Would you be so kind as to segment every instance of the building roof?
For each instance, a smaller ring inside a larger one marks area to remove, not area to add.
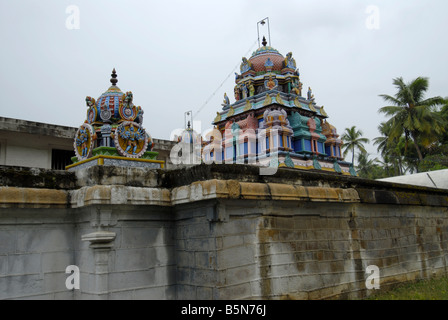
[[[448,169],[419,173],[410,175],[397,176],[380,179],[377,180],[380,181],[391,182],[403,184],[415,185],[429,187],[433,187],[443,189],[448,189]]]
[[[53,136],[64,138],[68,138],[72,139],[76,132],[77,128],[52,124],[30,121],[19,119],[0,117],[0,130],[10,131],[14,132],[27,133],[36,135]]]

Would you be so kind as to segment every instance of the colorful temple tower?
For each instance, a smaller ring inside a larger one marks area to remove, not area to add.
[[[327,120],[328,116],[323,106],[317,106],[311,88],[308,89],[304,98],[300,74],[291,52],[284,56],[267,44],[264,36],[262,44],[249,58],[243,57],[240,67],[240,74],[235,73],[235,83],[234,92],[235,102],[231,104],[227,94],[224,94],[223,108],[217,115],[213,122],[216,134],[210,139],[204,142],[206,148],[205,160],[220,163],[256,163],[262,165],[269,165],[273,154],[278,156],[278,165],[296,168],[323,170],[346,175],[357,175],[352,164],[344,161],[340,151],[342,143],[334,127]],[[216,136],[221,136],[221,142],[217,143]]]
[[[74,140],[75,157],[72,158],[73,164],[66,167],[68,171],[98,165],[163,168],[164,161],[156,160],[158,153],[151,151],[154,144],[151,137],[143,127],[143,109],[133,104],[133,95],[131,91],[124,93],[116,85],[118,81],[115,69],[113,69],[110,81],[112,85],[96,100],[90,96],[86,97],[87,112],[86,119],[77,131]]]

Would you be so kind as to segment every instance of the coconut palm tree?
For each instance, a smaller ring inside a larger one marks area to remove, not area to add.
[[[374,159],[369,159],[370,155],[366,152],[359,152],[357,158],[358,162],[357,169],[357,174],[362,177],[369,177],[369,174],[374,166],[376,165],[378,160],[376,158]]]
[[[424,94],[428,89],[429,83],[428,78],[423,77],[419,77],[409,83],[405,83],[401,77],[392,80],[397,89],[395,96],[385,95],[380,95],[385,101],[391,103],[393,106],[385,106],[379,109],[379,112],[391,117],[386,123],[391,126],[389,135],[389,139],[394,140],[404,134],[406,142],[406,148],[408,140],[412,140],[418,156],[419,162],[423,161],[423,155],[420,146],[427,146],[435,140],[439,134],[443,132],[443,126],[441,120],[435,116],[435,106],[444,104],[445,100],[440,96],[424,99]]]
[[[448,126],[448,97],[446,97],[445,100],[445,104],[441,109],[439,113],[438,113],[440,117],[444,123],[444,127],[447,128]],[[443,144],[448,144],[448,130],[445,130],[443,137],[441,137],[441,141],[439,141]]]
[[[373,144],[377,146],[377,150],[381,155],[384,161],[382,165],[385,165],[385,171],[389,174],[391,168],[395,175],[400,175],[404,174],[403,161],[406,152],[404,147],[405,143],[403,143],[405,137],[401,136],[398,138],[390,139],[391,123],[383,122],[378,126],[378,130],[382,135],[373,139]]]
[[[385,123],[387,122],[383,122],[378,126],[378,130],[380,133],[382,135],[373,139],[373,144],[377,146],[377,150],[383,157],[387,154],[390,149],[390,142],[389,138],[390,130],[390,124]]]
[[[344,143],[342,147],[344,158],[350,150],[352,153],[352,162],[354,166],[354,163],[355,149],[359,150],[361,152],[366,152],[364,145],[364,143],[369,143],[369,139],[365,138],[362,137],[363,133],[361,130],[357,130],[355,125],[350,128],[346,128],[344,132],[341,137]]]

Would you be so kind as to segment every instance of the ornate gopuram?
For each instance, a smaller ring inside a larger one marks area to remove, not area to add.
[[[292,168],[322,170],[345,175],[357,175],[352,164],[344,160],[341,151],[342,142],[335,128],[327,120],[328,116],[323,106],[318,106],[310,87],[305,91],[302,84],[299,71],[291,52],[284,56],[267,44],[266,40],[263,36],[262,46],[255,51],[249,59],[243,56],[239,74],[235,73],[234,102],[233,104],[225,93],[222,110],[213,121],[214,130],[204,141],[205,162],[228,163],[249,163],[272,167],[274,157],[278,165]]]
[[[73,164],[66,167],[68,171],[98,165],[111,166],[163,168],[164,161],[156,160],[158,153],[151,151],[154,144],[151,137],[143,126],[143,109],[133,104],[133,95],[131,91],[123,93],[117,85],[117,75],[115,69],[113,69],[110,81],[112,85],[96,100],[90,96],[86,97],[87,114],[86,119],[77,131],[74,140],[75,157],[72,158]]]

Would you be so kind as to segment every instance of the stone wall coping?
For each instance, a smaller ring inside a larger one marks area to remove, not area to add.
[[[348,202],[374,203],[408,205],[448,206],[448,190],[363,179],[320,172],[311,172],[280,167],[274,176],[259,176],[259,167],[244,165],[200,165],[186,168],[166,171],[155,169],[96,166],[72,172],[29,168],[0,167],[0,202],[0,206],[55,206],[78,207],[101,204],[126,204],[171,206],[191,202],[215,199],[233,199],[256,200]]]
[[[0,187],[0,207],[65,207],[78,208],[93,205],[140,205],[172,206],[206,200],[251,200],[317,202],[363,203],[372,203],[394,205],[422,205],[448,207],[448,192],[441,194],[420,193],[411,190],[407,192],[398,190],[374,190],[362,188],[345,188],[326,186],[308,186],[277,183],[243,182],[234,179],[226,180],[212,179],[204,181],[197,181],[187,185],[174,188],[146,187],[115,185],[101,185],[85,186],[75,190],[62,190],[38,188]]]
[[[242,182],[235,180],[220,180],[215,179],[211,180],[195,182],[190,185],[174,188],[171,192],[171,203],[175,205],[197,201],[215,199],[232,199],[255,200],[305,201],[336,202],[360,202],[359,196],[355,189],[349,188],[350,189],[334,188],[330,187],[298,186],[276,183],[262,183]]]
[[[70,195],[70,202],[69,206],[73,208],[77,208],[92,205],[146,205],[167,206],[171,206],[170,190],[163,188],[136,187],[119,185],[109,185],[107,186],[101,185],[83,187],[77,190],[73,190],[69,191]]]
[[[24,208],[66,208],[68,204],[68,192],[63,190],[48,189],[40,188],[31,188],[9,187],[0,187],[0,208],[9,208],[13,207]]]

